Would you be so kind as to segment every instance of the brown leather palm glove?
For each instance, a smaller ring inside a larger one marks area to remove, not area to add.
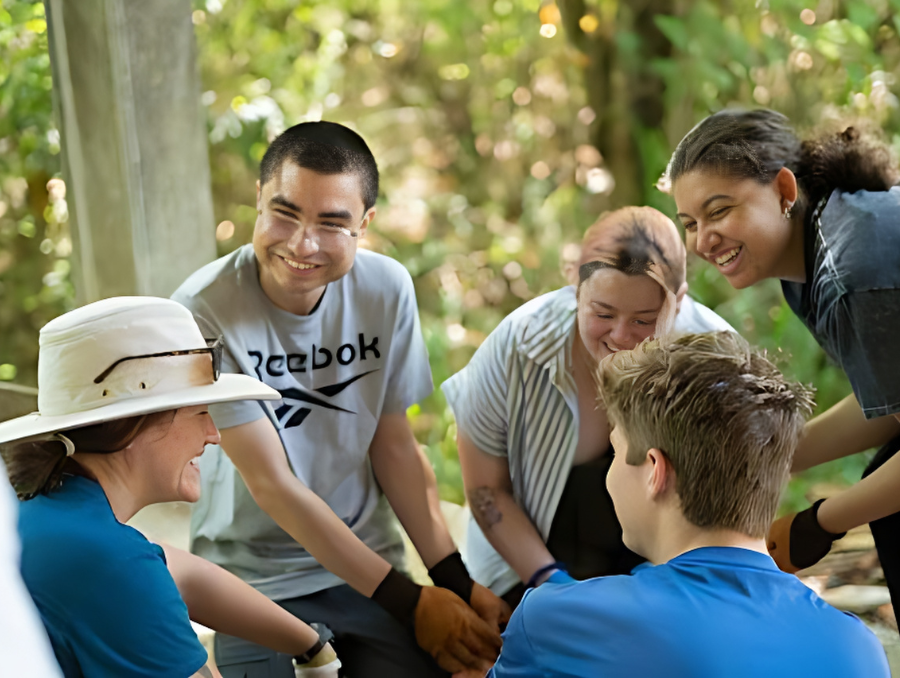
[[[459,552],[453,552],[431,568],[428,573],[435,585],[451,590],[470,605],[481,618],[498,631],[503,631],[511,615],[511,610],[507,603],[495,595],[488,589],[474,582],[471,578]]]
[[[824,499],[816,502],[809,508],[801,512],[787,515],[775,521],[770,528],[767,540],[768,551],[778,567],[784,572],[793,573],[812,566],[824,557],[830,550],[834,541],[843,537],[847,533],[835,534],[826,531],[818,524],[817,515],[819,507]]]
[[[492,628],[482,619],[458,596],[449,590],[438,587],[423,587],[415,613],[415,634],[418,644],[431,655],[443,669],[453,673],[471,669],[488,670],[499,654],[502,642],[499,631]]]
[[[372,599],[395,617],[402,624],[413,624],[417,644],[429,653],[444,670],[453,673],[471,669],[487,671],[498,656],[501,644],[499,631],[493,629],[483,620],[458,596],[451,591],[440,587],[422,587],[414,583],[397,570],[391,570],[372,595]]]
[[[475,612],[494,629],[500,632],[504,630],[511,616],[512,611],[509,605],[487,588],[474,582],[470,599],[470,605]]]

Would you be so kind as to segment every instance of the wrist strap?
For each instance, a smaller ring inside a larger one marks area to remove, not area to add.
[[[435,585],[448,589],[460,597],[466,603],[470,602],[472,591],[474,584],[459,552],[455,551],[443,559],[427,571]]]
[[[403,624],[414,623],[414,613],[419,601],[422,587],[414,583],[393,567],[371,596],[371,600],[377,603]]]
[[[565,564],[558,561],[544,566],[535,571],[526,585],[526,589],[537,587],[537,580],[543,575],[553,570],[559,570],[568,573]]]
[[[818,511],[821,505],[826,500],[823,498],[815,502],[810,508],[814,525],[820,532],[835,541],[844,537],[847,533],[845,532],[837,534],[829,532],[822,527],[818,521]]]
[[[317,640],[312,647],[302,654],[294,655],[293,660],[298,665],[306,664],[312,661],[321,651],[328,642],[332,641],[334,637],[333,633],[326,624],[319,623],[312,623],[308,625],[317,632],[318,636]]]

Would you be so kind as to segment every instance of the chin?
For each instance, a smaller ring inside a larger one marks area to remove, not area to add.
[[[600,363],[605,358],[612,354],[612,353],[603,342],[598,342],[593,348],[588,351],[594,361]]]
[[[199,487],[195,487],[197,488],[183,489],[179,493],[179,497],[176,501],[181,501],[189,503],[195,503],[200,500],[201,495],[201,491]]]

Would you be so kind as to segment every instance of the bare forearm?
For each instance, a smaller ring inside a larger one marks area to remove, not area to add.
[[[391,565],[363,543],[321,498],[292,476],[281,481],[276,490],[256,489],[248,483],[251,493],[264,511],[283,529],[302,545],[321,565],[369,598],[391,569]]]
[[[474,517],[488,541],[516,572],[523,582],[527,582],[536,570],[555,561],[548,550],[536,528],[508,491],[492,487],[482,486],[467,492],[468,500]]]
[[[410,447],[387,447],[377,450],[373,449],[371,455],[375,475],[391,505],[427,567],[430,568],[457,549],[448,531],[441,509],[436,477],[427,459],[417,446]]]
[[[808,423],[794,456],[792,471],[799,472],[811,467],[882,445],[895,435],[900,432],[900,422],[894,417],[883,417],[871,420],[866,420],[855,396],[851,395]]]
[[[242,638],[282,653],[295,655],[304,653],[314,645],[318,637],[317,633],[306,624],[235,576],[218,566],[190,553],[168,546],[164,546],[168,565],[181,595],[187,606],[191,619],[218,632]]]
[[[837,534],[895,513],[900,512],[900,455],[896,455],[871,474],[849,489],[828,499],[820,505],[817,515],[818,523],[827,531]]]

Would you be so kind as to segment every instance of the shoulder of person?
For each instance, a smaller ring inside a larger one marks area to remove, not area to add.
[[[882,240],[889,237],[894,245],[900,238],[900,231],[895,227],[900,215],[900,186],[896,186],[887,191],[859,191],[852,193],[836,191],[830,196],[821,216],[821,225],[823,233],[830,239],[841,236],[847,236],[847,243],[856,242],[862,247],[872,248],[873,243],[866,238],[877,237],[879,246],[888,244]]]
[[[395,292],[405,288],[412,289],[412,278],[409,272],[401,262],[388,256],[364,249],[359,249],[356,254],[353,266],[348,274],[354,281],[374,290],[382,290],[386,293]]]
[[[190,275],[177,289],[172,295],[172,299],[191,309],[196,299],[212,297],[217,289],[224,289],[228,295],[233,295],[234,288],[238,286],[241,273],[252,265],[255,257],[251,244],[246,244],[238,249],[203,266]]]
[[[520,339],[530,336],[549,325],[557,325],[563,322],[566,315],[576,313],[576,300],[574,287],[567,286],[560,289],[543,294],[524,303],[504,318],[498,325],[495,331],[501,330]]]

